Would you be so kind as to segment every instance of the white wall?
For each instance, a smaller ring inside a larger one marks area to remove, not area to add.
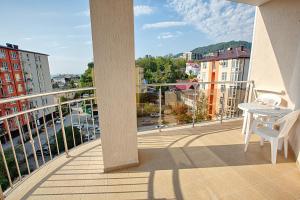
[[[287,93],[282,96],[287,106],[291,108],[300,109],[300,0],[273,0],[264,4],[257,8],[256,21],[254,32],[253,49],[252,48],[250,79],[255,81],[256,88],[279,91],[283,90]],[[300,162],[300,125],[299,120],[291,133],[290,142],[295,153]]]

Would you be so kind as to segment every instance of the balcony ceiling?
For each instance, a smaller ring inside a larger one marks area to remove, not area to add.
[[[259,6],[272,0],[227,0],[229,1],[233,1],[239,3],[243,3],[255,6]]]

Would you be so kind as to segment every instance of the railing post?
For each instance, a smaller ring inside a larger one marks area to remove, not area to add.
[[[59,106],[58,104],[59,113],[61,121],[61,127],[63,139],[65,149],[66,155],[66,157],[69,157],[69,153],[67,143],[65,130],[64,123],[63,115],[62,111],[62,107],[60,98],[59,97],[58,102]]]
[[[250,86],[248,96],[248,103],[250,103],[252,99],[254,84],[252,80],[250,83]]]
[[[18,175],[20,180],[22,179],[22,178],[18,162],[14,146],[13,139],[12,140],[11,132],[9,126],[8,119],[5,119],[5,123],[6,125],[9,138],[10,141],[13,154],[16,166]]]
[[[226,84],[224,84],[225,87],[223,88],[221,87],[222,98],[221,109],[220,123],[222,124],[223,123],[224,109],[224,105],[225,95],[226,89]]]
[[[74,131],[73,122],[72,111],[70,103],[68,104],[70,115],[71,125],[72,129],[73,141],[74,147],[76,147],[75,135]]]
[[[159,92],[159,131],[161,131],[162,119],[162,96],[161,87],[160,85]]]
[[[4,200],[5,197],[3,193],[2,186],[0,184],[0,200]]]
[[[13,186],[10,174],[7,163],[5,156],[5,155],[2,145],[1,140],[0,143],[0,150],[2,157],[2,158],[5,168],[7,175],[7,176],[9,183],[10,187],[13,188]]]
[[[192,119],[193,121],[192,124],[193,122],[192,127],[196,126],[195,125],[196,113],[196,97],[197,93],[196,90],[196,85],[194,85],[194,93],[193,97],[194,95],[193,102],[193,118]]]
[[[32,132],[29,119],[28,113],[25,114],[25,119],[27,123],[28,132],[29,136],[32,149],[33,153],[36,166],[36,168],[39,168],[39,165],[37,157],[35,148],[35,144],[34,144],[35,142],[32,136]]]

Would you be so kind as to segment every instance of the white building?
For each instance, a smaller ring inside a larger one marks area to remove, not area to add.
[[[27,94],[36,94],[50,92],[52,91],[51,77],[49,68],[48,55],[40,53],[34,52],[29,51],[19,50],[21,64],[24,74],[24,78],[26,85]],[[35,98],[30,101],[30,108],[40,107],[54,103],[54,98],[51,96],[45,97]],[[44,110],[46,116],[54,112],[54,108],[49,109]],[[38,111],[36,116],[40,119],[43,115],[42,111]]]
[[[191,62],[187,62],[186,64],[186,68],[185,72],[187,75],[191,75],[198,76],[198,75],[200,72],[200,65],[196,63]]]

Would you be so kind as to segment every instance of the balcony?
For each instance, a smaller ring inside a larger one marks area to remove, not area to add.
[[[223,198],[232,199],[250,195],[259,199],[278,198],[283,196],[287,199],[300,198],[300,186],[295,177],[299,177],[292,150],[288,159],[284,159],[283,155],[279,155],[277,166],[272,165],[270,161],[270,144],[260,148],[258,136],[253,138],[248,152],[244,154],[241,113],[237,112],[231,117],[226,117],[226,110],[222,111],[221,118],[199,119],[196,114],[198,98],[202,93],[203,84],[210,85],[212,82],[202,83],[185,83],[189,85],[193,84],[192,95],[188,102],[192,120],[164,124],[169,120],[176,119],[166,112],[168,108],[167,103],[175,103],[168,101],[161,101],[170,93],[160,88],[168,88],[172,89],[179,83],[169,84],[154,84],[142,85],[143,88],[151,88],[151,94],[157,90],[156,100],[159,114],[154,126],[146,126],[138,123],[138,133],[139,166],[104,173],[104,163],[98,118],[91,112],[91,108],[97,108],[95,96],[81,94],[82,98],[74,99],[34,108],[0,118],[1,122],[7,127],[8,121],[14,119],[18,128],[13,139],[12,129],[6,128],[7,143],[0,146],[4,163],[7,185],[2,185],[6,199],[58,199],[62,198],[69,199],[91,198],[102,199],[156,199]],[[53,96],[77,92],[86,94],[94,92],[95,88],[83,88],[79,89],[26,96],[9,99],[4,99],[0,103],[4,103],[34,99],[38,97]],[[244,95],[248,95],[253,82],[239,82],[242,88],[248,92]],[[191,91],[177,91],[178,104],[187,102],[180,97],[180,93],[186,96]],[[232,82],[214,82],[223,85],[223,92],[227,91]],[[43,116],[39,121],[36,117],[36,112],[42,112]],[[46,116],[44,110],[53,108],[50,115]],[[145,120],[146,115],[138,116],[137,121]],[[243,102],[248,98],[244,96],[239,102]],[[12,152],[9,158],[7,153],[11,148]],[[269,189],[266,193],[266,184]]]
[[[168,131],[138,136],[138,143],[140,164],[139,166],[110,173],[103,173],[103,159],[100,139],[84,144],[69,152],[69,158],[60,156],[41,168],[29,177],[24,179],[22,183],[9,193],[7,199],[73,199],[296,199],[300,197],[299,171],[295,165],[295,159],[292,155],[287,161],[280,154],[278,164],[274,166],[269,161],[270,155],[269,150],[270,146],[266,144],[262,149],[259,144],[259,138],[253,138],[249,150],[245,155],[243,151],[244,146],[242,142],[241,127],[242,121],[236,121],[219,124],[212,124],[199,127]]]
[[[300,160],[299,125],[293,128],[293,135],[290,139],[289,156],[287,160],[279,152],[276,165],[272,165],[270,159],[270,145],[266,142],[264,147],[260,147],[258,137],[252,136],[247,153],[243,153],[244,143],[241,127],[241,113],[227,120],[222,118],[226,111],[222,108],[210,108],[221,113],[211,114],[210,118],[197,118],[196,113],[198,106],[193,98],[199,96],[197,89],[202,87],[194,87],[195,92],[192,98],[188,98],[189,107],[180,105],[178,114],[184,111],[183,119],[174,119],[166,102],[167,96],[166,85],[153,84],[148,86],[156,99],[151,104],[151,111],[145,115],[145,104],[137,108],[136,102],[134,68],[134,50],[133,5],[131,0],[114,1],[106,0],[90,0],[92,23],[93,45],[95,66],[95,88],[85,88],[76,90],[26,96],[10,99],[2,99],[0,103],[72,92],[96,91],[94,97],[75,99],[35,108],[22,112],[0,118],[6,125],[9,118],[15,118],[18,126],[18,133],[12,133],[7,127],[7,144],[0,145],[0,151],[3,164],[3,175],[6,180],[1,185],[7,199],[162,199],[300,199],[300,174],[296,164]],[[300,2],[295,0],[280,1],[270,0],[266,4],[261,0],[257,11],[253,45],[251,68],[249,76],[250,83],[246,81],[246,91],[238,102],[251,100],[253,87],[284,91],[281,95],[288,107],[299,109],[300,95],[298,86],[300,85],[299,70],[299,14]],[[38,120],[35,112],[54,107],[55,112]],[[93,107],[98,100],[100,124],[86,106]],[[153,124],[146,127],[138,121],[147,121],[150,117]],[[19,135],[20,140],[13,139],[12,134]],[[254,2],[249,0],[234,0],[249,3]],[[101,129],[101,138],[98,132],[98,123]],[[141,112],[141,116],[136,116],[136,110]],[[175,96],[171,94],[170,103]]]

